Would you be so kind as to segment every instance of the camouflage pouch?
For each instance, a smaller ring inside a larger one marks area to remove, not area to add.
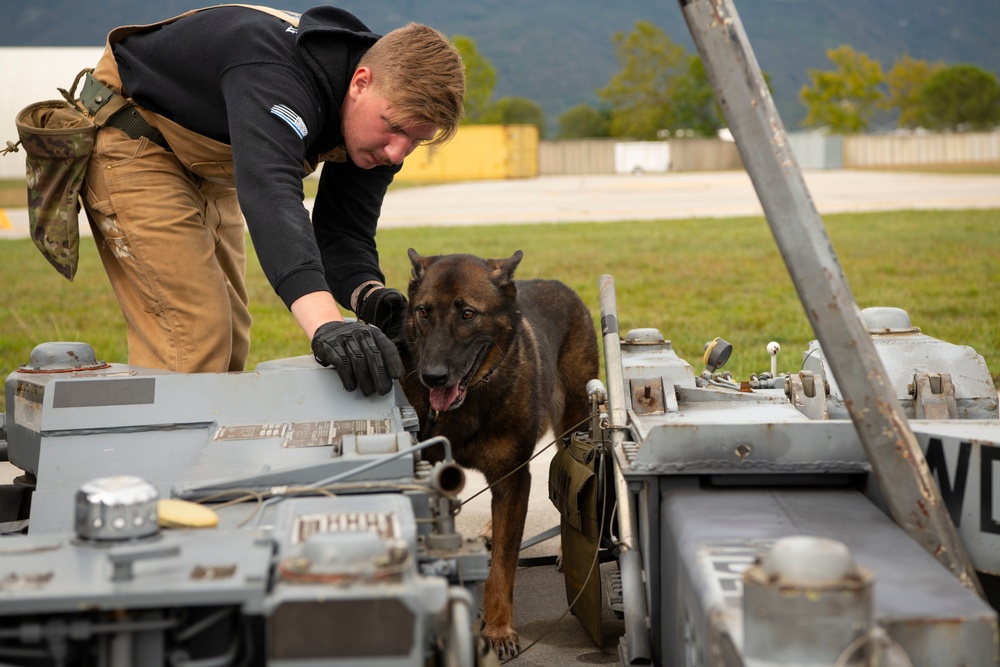
[[[61,91],[67,99],[46,101],[31,104],[16,115],[15,123],[21,144],[26,154],[26,179],[31,235],[35,245],[58,272],[70,280],[74,278],[78,265],[79,251],[79,235],[78,216],[80,208],[79,197],[87,166],[95,141],[97,126],[72,101],[79,75],[70,92]]]

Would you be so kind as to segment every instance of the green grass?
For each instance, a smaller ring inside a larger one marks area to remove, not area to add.
[[[597,283],[602,273],[614,276],[622,331],[637,327],[657,327],[673,344],[678,353],[699,370],[704,342],[721,335],[735,346],[728,368],[739,379],[770,368],[765,346],[771,339],[782,343],[781,371],[796,370],[808,341],[814,337],[764,218],[737,218],[644,222],[557,224],[382,230],[377,238],[388,283],[404,290],[410,269],[405,249],[412,246],[424,255],[458,252],[505,258],[518,248],[526,252],[517,276],[561,278],[581,294],[599,321]],[[859,307],[894,306],[907,309],[915,325],[928,335],[974,348],[987,359],[995,384],[1000,380],[1000,210],[898,212],[825,216],[824,222]],[[49,267],[29,240],[0,242],[0,282],[5,296],[0,303],[0,375],[25,363],[34,344],[58,339],[90,342],[101,360],[126,362],[124,326],[92,241],[83,238],[79,273],[71,284]],[[309,353],[308,341],[269,287],[251,251],[247,271],[254,321],[249,369],[262,360]]]

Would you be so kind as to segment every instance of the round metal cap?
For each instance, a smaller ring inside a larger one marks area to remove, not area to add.
[[[870,307],[861,310],[861,318],[870,333],[917,333],[920,329],[913,327],[908,313],[904,309],[892,307]]]
[[[19,371],[36,373],[80,371],[103,369],[109,366],[105,361],[97,360],[93,349],[89,344],[81,342],[48,342],[37,345],[31,352],[28,363],[20,366]]]
[[[623,342],[626,344],[647,344],[660,345],[668,343],[664,338],[662,334],[658,329],[652,328],[636,328],[628,331]]]
[[[158,491],[152,484],[136,476],[120,475],[92,480],[82,485],[76,494],[75,527],[77,536],[86,540],[109,541],[130,540],[152,536],[159,532],[157,511]]]
[[[857,571],[854,559],[847,546],[838,541],[826,538],[807,536],[790,536],[778,540],[763,558],[759,566],[764,573],[786,585],[793,582],[807,586],[828,585],[840,582]]]

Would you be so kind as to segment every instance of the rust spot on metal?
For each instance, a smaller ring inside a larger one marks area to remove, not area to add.
[[[231,578],[235,573],[236,569],[236,565],[214,566],[204,566],[198,565],[192,569],[190,577],[194,580],[215,580]]]
[[[916,505],[918,510],[923,516],[928,518],[930,517],[930,513],[927,508],[926,503],[922,500],[917,500]]]
[[[648,408],[656,405],[656,400],[652,393],[651,385],[647,384],[642,387],[641,394],[637,398],[637,402],[641,405]]]
[[[634,379],[630,381],[632,402],[638,414],[655,414],[664,413],[665,399],[663,392],[662,381],[651,379]]]
[[[736,456],[741,460],[745,460],[752,452],[752,447],[748,444],[744,443],[737,446],[735,450]]]

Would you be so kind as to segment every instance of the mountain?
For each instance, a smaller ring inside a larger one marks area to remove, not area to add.
[[[339,0],[336,4],[355,13],[376,32],[385,32],[413,20],[429,24],[450,35],[469,35],[498,72],[494,97],[519,96],[535,100],[546,112],[549,129],[555,129],[559,114],[580,102],[597,104],[596,92],[620,69],[610,41],[613,33],[630,31],[638,20],[652,21],[690,52],[695,51],[678,3],[641,0],[479,0],[470,3],[450,0]],[[1000,75],[1000,0],[736,0],[736,7],[761,68],[769,75],[776,104],[789,131],[797,128],[806,111],[798,101],[798,92],[808,80],[808,69],[830,69],[825,51],[846,44],[879,60],[886,70],[905,52],[914,58],[949,63],[971,63]],[[196,0],[107,0],[93,4],[69,0],[40,0],[30,3],[4,2],[6,19],[0,46],[100,46],[112,26],[149,23],[210,3]],[[274,6],[299,11],[318,3],[298,0],[275,0]]]

